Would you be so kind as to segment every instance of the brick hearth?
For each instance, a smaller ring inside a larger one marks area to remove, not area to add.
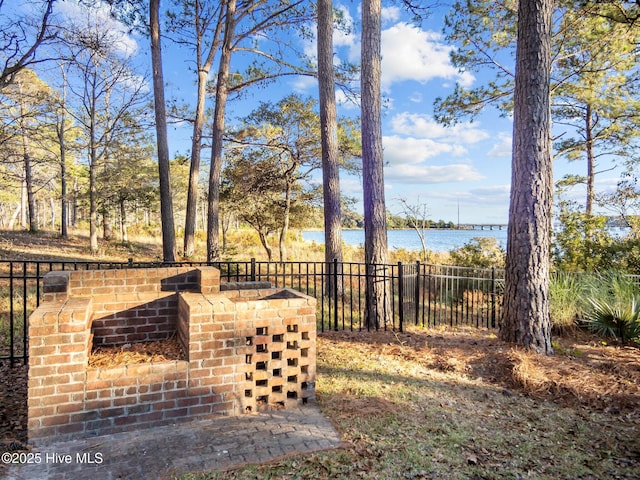
[[[216,415],[240,415],[305,403],[315,395],[315,370],[316,300],[293,290],[271,288],[263,283],[221,284],[218,270],[211,267],[163,267],[165,268],[54,272],[45,276],[43,302],[29,318],[29,357],[28,426],[29,440],[37,444],[119,432],[133,428],[146,428]],[[92,346],[124,346],[131,343],[169,339],[176,335],[186,352],[186,360],[180,360],[99,368],[87,367]]]

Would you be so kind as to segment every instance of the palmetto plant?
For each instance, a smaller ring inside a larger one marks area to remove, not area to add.
[[[618,275],[610,275],[598,278],[599,288],[592,290],[592,294],[588,299],[590,308],[585,317],[585,321],[588,327],[597,333],[606,336],[618,338],[623,342],[640,338],[640,293],[636,284],[628,278]]]

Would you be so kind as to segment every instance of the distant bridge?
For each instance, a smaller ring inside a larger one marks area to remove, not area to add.
[[[500,230],[507,229],[508,225],[507,224],[489,223],[468,223],[466,224],[458,224],[455,228],[461,230]],[[606,224],[608,228],[628,229],[630,226],[627,219],[619,216],[606,216]],[[556,228],[560,227],[560,224],[556,221],[554,225]],[[631,218],[638,219],[638,216],[628,216]]]
[[[460,224],[456,227],[461,230],[500,230],[507,229],[508,225],[506,224],[483,224],[477,223],[475,224]]]

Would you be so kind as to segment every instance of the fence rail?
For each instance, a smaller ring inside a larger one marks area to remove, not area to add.
[[[161,266],[213,266],[220,269],[222,281],[232,282],[253,281],[268,281],[275,287],[293,288],[318,299],[317,320],[319,330],[365,330],[375,328],[402,330],[409,324],[426,326],[459,325],[494,328],[501,309],[504,272],[499,269],[486,269],[413,263],[384,265],[368,268],[364,263],[334,262],[287,262],[283,263],[251,261],[206,263],[202,262],[150,263],[130,260],[126,262],[15,261],[0,261],[0,361],[28,363],[28,316],[40,304],[43,278],[49,271],[137,268],[147,268]],[[372,325],[367,322],[366,299],[366,284],[373,279],[382,282],[386,302],[382,304],[391,310],[382,317],[389,320],[386,324]]]

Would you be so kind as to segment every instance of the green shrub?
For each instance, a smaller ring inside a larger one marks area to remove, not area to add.
[[[575,207],[563,202],[558,217],[560,228],[555,229],[552,250],[552,254],[555,267],[564,271],[606,272],[613,269],[617,271],[632,274],[640,274],[640,246],[638,225],[634,225],[624,234],[615,235],[608,223],[608,217],[601,215],[589,215],[575,210]]]
[[[505,262],[505,252],[501,247],[497,239],[492,237],[475,237],[463,246],[457,249],[450,251],[450,264],[459,266],[483,268],[499,267],[503,267]]]
[[[586,277],[569,273],[559,273],[552,276],[549,289],[550,297],[550,311],[552,326],[557,332],[561,333],[574,328],[577,324],[578,319],[582,317],[584,312],[583,304],[584,304],[583,296],[585,288],[585,281]]]
[[[610,264],[616,267],[619,271],[623,271],[629,274],[640,274],[640,243],[633,232],[617,239],[607,248],[608,256],[610,259]]]
[[[574,211],[565,205],[561,209],[558,217],[561,227],[555,231],[553,242],[552,254],[554,258],[554,263],[557,268],[564,271],[606,271],[613,265],[611,255],[611,247],[614,240],[606,228],[606,216],[587,215],[582,212]]]

